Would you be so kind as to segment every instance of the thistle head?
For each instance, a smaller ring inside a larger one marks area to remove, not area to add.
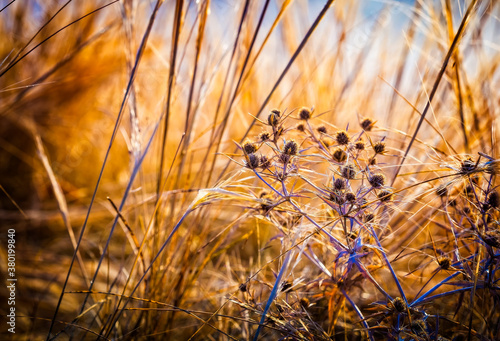
[[[336,190],[342,190],[346,188],[346,184],[344,180],[339,178],[337,180],[336,178],[334,182],[333,183],[333,188]]]
[[[343,177],[350,180],[350,179],[354,179],[354,178],[356,174],[356,170],[354,166],[350,164],[343,166],[340,168],[340,172],[342,176]]]
[[[388,202],[392,200],[394,195],[392,191],[390,190],[383,190],[379,192],[378,195],[377,195],[381,202]]]
[[[381,141],[376,143],[373,146],[373,148],[376,154],[383,154],[386,150],[386,146],[384,142]]]
[[[300,107],[298,114],[300,119],[303,120],[309,120],[311,117],[311,111],[310,109],[306,107],[302,107],[301,109]]]
[[[361,151],[365,149],[365,145],[363,141],[361,140],[360,140],[355,143],[355,148],[359,151]]]
[[[298,152],[298,143],[293,140],[287,141],[284,147],[284,153],[290,155],[296,155]]]
[[[246,154],[252,154],[256,152],[257,150],[257,148],[256,144],[249,140],[246,140],[243,144],[242,148]]]
[[[379,188],[385,185],[385,183],[386,179],[384,175],[380,173],[376,173],[369,177],[368,181],[373,188]]]
[[[371,131],[373,127],[374,123],[370,118],[366,118],[361,122],[361,126],[363,130],[367,131]]]
[[[336,142],[340,145],[347,145],[350,141],[350,137],[346,131],[342,130],[336,133],[335,138]]]
[[[271,136],[272,135],[268,132],[263,132],[261,133],[260,133],[258,137],[259,141],[264,142],[270,140]]]
[[[248,154],[247,157],[246,166],[251,169],[256,169],[258,166],[259,168],[260,161],[259,157],[256,155],[252,153],[253,154]]]
[[[268,124],[273,127],[277,127],[279,123],[280,115],[280,111],[276,109],[273,109],[270,113],[268,117]]]
[[[337,148],[332,154],[333,160],[339,163],[342,163],[346,161],[347,159],[347,153],[343,150],[341,148]]]
[[[325,134],[327,133],[327,129],[326,126],[322,125],[322,126],[317,127],[317,131],[321,134]]]

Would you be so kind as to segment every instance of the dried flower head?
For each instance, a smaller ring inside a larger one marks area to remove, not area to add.
[[[378,174],[372,174],[374,175],[370,176],[368,180],[371,185],[375,188],[379,188],[385,185],[385,182],[386,180],[384,175],[380,173],[376,173]]]
[[[391,201],[392,200],[394,195],[392,191],[390,190],[383,190],[379,192],[378,195],[377,195],[380,200],[380,201],[385,202]]]
[[[274,127],[278,126],[280,117],[280,113],[279,110],[272,110],[269,115],[268,118],[268,124],[273,127]]]
[[[494,208],[498,208],[500,205],[500,196],[498,192],[496,191],[492,191],[488,196],[487,203],[490,207]]]
[[[413,320],[411,323],[411,329],[418,337],[427,339],[428,335],[427,330],[427,326],[424,320],[417,319],[419,320]]]
[[[371,159],[370,157],[369,164],[371,166],[373,166],[377,164],[377,159],[376,157],[372,157]]]
[[[364,221],[366,222],[370,222],[374,220],[375,219],[375,215],[372,213],[366,213],[364,216]]]
[[[244,283],[243,283],[239,286],[239,290],[242,292],[246,292],[247,290],[247,285]]]
[[[300,123],[296,125],[295,129],[296,129],[301,132],[304,132],[305,131],[305,127],[303,123]]]
[[[347,153],[343,150],[339,148],[337,148],[333,153],[332,158],[333,156],[333,160],[339,163],[342,163],[346,161],[347,159]]]
[[[292,283],[289,282],[289,281],[285,281],[282,283],[281,290],[282,292],[286,292],[290,291],[290,290],[292,287]]]
[[[400,297],[396,297],[395,299],[390,302],[391,306],[399,313],[400,313],[404,312],[407,308],[407,306],[404,300]]]
[[[308,298],[304,297],[300,299],[300,305],[304,308],[308,308],[310,304],[310,302]]]
[[[264,142],[270,140],[271,136],[272,135],[268,132],[263,132],[261,133],[260,133],[258,137],[259,141]]]
[[[333,183],[333,188],[337,190],[342,190],[346,188],[346,184],[344,180],[339,178],[337,178]]]
[[[336,133],[335,138],[336,142],[340,145],[346,145],[349,143],[350,139],[350,137],[346,131],[342,130]]]
[[[251,169],[256,169],[258,166],[259,168],[260,161],[259,157],[257,155],[253,154],[248,154],[247,156],[248,158],[246,162],[246,166]]]
[[[329,199],[333,202],[339,205],[343,205],[345,202],[345,198],[343,194],[341,193],[330,193],[330,195]]]
[[[257,147],[256,144],[248,140],[246,140],[243,144],[243,149],[246,154],[252,154],[256,152],[257,151]]]
[[[267,169],[271,166],[271,162],[269,158],[267,156],[263,155],[260,158],[260,166],[263,170]]]
[[[437,262],[442,269],[445,270],[449,269],[451,265],[451,259],[445,256],[440,256],[437,258]]]
[[[472,158],[470,157],[469,157],[464,160],[461,161],[460,170],[458,171],[462,174],[467,174],[472,172],[476,170],[476,164]]]
[[[376,143],[373,146],[373,148],[376,154],[383,154],[386,150],[385,148],[386,146],[384,142],[381,141]]]
[[[327,129],[326,126],[322,125],[322,126],[317,127],[317,131],[322,134],[326,134],[327,133]]]
[[[296,155],[298,151],[298,144],[293,140],[287,141],[284,147],[284,153],[290,155]]]
[[[353,202],[357,199],[356,198],[355,194],[351,192],[347,192],[345,195],[345,199],[349,202]]]
[[[355,148],[360,151],[364,150],[365,149],[365,145],[363,141],[361,140],[357,141],[355,144]]]
[[[436,189],[436,194],[440,197],[444,197],[448,195],[448,189],[446,184],[440,184]]]
[[[311,111],[310,109],[306,107],[302,107],[301,109],[300,107],[298,114],[300,119],[303,120],[309,120],[311,117]]]
[[[285,153],[280,153],[278,157],[279,162],[280,162],[284,164],[288,163],[290,160],[290,155]]]
[[[347,179],[354,179],[356,174],[356,170],[354,166],[350,164],[343,166],[340,169],[341,176]]]
[[[363,130],[367,131],[371,131],[373,127],[374,123],[370,118],[366,118],[361,122],[361,126]]]
[[[491,231],[487,231],[482,237],[482,238],[487,245],[497,248],[500,248],[500,235],[499,231],[493,230],[489,230]]]

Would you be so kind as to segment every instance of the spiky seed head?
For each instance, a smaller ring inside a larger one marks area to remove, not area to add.
[[[308,308],[310,304],[310,302],[308,298],[304,297],[300,299],[300,305],[304,308]]]
[[[361,140],[357,141],[355,144],[355,148],[360,151],[364,150],[365,149],[365,145],[363,141]]]
[[[279,117],[281,115],[281,111],[278,109],[275,108],[270,111],[270,112],[277,115]]]
[[[356,174],[356,170],[354,166],[350,164],[343,166],[340,169],[341,174],[344,178],[349,179],[354,179]]]
[[[347,192],[345,195],[345,199],[349,202],[353,202],[357,199],[356,198],[355,194],[351,192]]]
[[[280,162],[284,164],[288,163],[290,160],[290,155],[285,153],[280,153],[278,157],[279,162]]]
[[[384,142],[381,141],[376,143],[373,146],[373,148],[376,154],[382,154],[384,153],[386,149],[385,148],[386,146]]]
[[[305,131],[305,127],[303,123],[300,123],[296,125],[295,129],[296,129],[301,132],[304,132]]]
[[[322,125],[322,126],[317,127],[317,131],[322,134],[326,134],[327,133],[327,129],[326,126]]]
[[[301,109],[300,107],[298,114],[300,119],[303,120],[309,120],[311,117],[311,111],[310,109],[306,107],[302,107]]]
[[[275,113],[276,112],[271,112],[268,117],[268,124],[273,127],[277,127],[279,123],[279,118],[280,118],[279,114]]]
[[[346,185],[344,180],[339,178],[336,178],[333,184],[334,189],[338,190],[342,190],[346,188]]]
[[[248,154],[248,159],[246,162],[246,166],[251,169],[255,169],[259,166],[260,160],[258,156],[254,154]]]
[[[264,142],[270,140],[271,136],[272,135],[268,132],[263,132],[261,133],[260,133],[258,137],[259,141]]]
[[[440,197],[444,197],[448,195],[448,189],[446,185],[447,184],[440,184],[436,189],[436,194]]]
[[[374,122],[369,118],[365,118],[361,123],[361,126],[363,130],[367,131],[371,131],[373,127]]]
[[[500,248],[500,233],[497,231],[495,230],[486,231],[483,237],[484,242],[491,246],[496,248]]]
[[[465,195],[471,197],[475,196],[474,195],[474,190],[472,186],[471,185],[467,185],[463,190]]]
[[[289,281],[285,281],[282,283],[281,290],[281,291],[285,292],[290,291],[290,290],[292,287],[292,283],[289,282]]]
[[[332,156],[334,161],[341,163],[345,162],[347,159],[347,153],[343,150],[339,148],[337,148],[334,152]]]
[[[346,131],[342,130],[336,133],[335,138],[336,142],[340,145],[347,145],[350,141],[350,137]]]
[[[500,206],[500,196],[498,192],[496,191],[492,191],[488,196],[487,203],[490,207],[497,208]]]
[[[417,336],[424,338],[428,335],[427,332],[427,326],[425,322],[425,321],[418,319],[420,320],[412,320],[411,327],[411,328]]]
[[[370,222],[374,220],[375,219],[375,215],[372,213],[366,213],[364,216],[364,221],[366,222]]]
[[[271,162],[269,158],[267,156],[263,155],[260,158],[260,166],[263,170],[267,169],[271,166]]]
[[[491,161],[487,163],[485,168],[485,172],[492,175],[498,174],[499,170],[500,163],[497,161]]]
[[[376,157],[372,157],[371,159],[370,157],[369,164],[371,166],[373,166],[377,164],[377,159]]]
[[[239,286],[239,290],[242,292],[246,292],[247,290],[247,285],[244,283],[243,283]]]
[[[287,142],[284,147],[284,153],[290,155],[296,155],[298,151],[298,144],[293,140],[291,140]]]
[[[442,269],[445,270],[449,269],[451,265],[451,259],[445,256],[440,256],[437,258],[437,262]]]
[[[375,173],[377,174],[373,174],[368,180],[371,185],[375,188],[379,188],[385,185],[385,182],[386,180],[384,175],[380,173]]]
[[[391,304],[394,309],[399,313],[401,313],[405,311],[407,307],[405,301],[400,297],[396,297],[395,299],[391,301]]]
[[[257,151],[257,147],[255,143],[251,142],[250,140],[246,140],[243,144],[243,149],[246,154],[252,154],[256,152]]]
[[[390,190],[383,190],[378,193],[378,198],[383,202],[387,202],[392,200],[394,195],[393,196],[393,192]]]
[[[345,198],[343,194],[341,193],[331,193],[330,196],[330,200],[335,203],[339,205],[343,205],[345,202]]]
[[[466,159],[461,161],[460,169],[460,173],[463,174],[467,174],[473,172],[476,168],[476,164],[472,158],[470,157],[469,157]]]

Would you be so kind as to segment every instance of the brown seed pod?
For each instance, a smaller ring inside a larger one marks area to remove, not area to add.
[[[298,114],[300,119],[303,120],[309,120],[311,117],[311,111],[310,109],[306,107],[302,107],[301,109],[300,107]]]
[[[248,154],[252,154],[256,152],[257,151],[257,147],[254,143],[249,140],[248,140],[244,142],[242,147],[245,153]]]
[[[385,185],[385,182],[386,180],[384,175],[380,173],[376,173],[378,174],[373,174],[368,180],[371,185],[375,188],[379,188]]]
[[[355,175],[356,175],[356,171],[354,166],[350,164],[343,166],[340,168],[340,172],[343,177],[347,179],[354,179]]]
[[[386,150],[386,146],[384,142],[378,142],[373,145],[373,148],[376,154],[383,154]]]
[[[373,127],[374,123],[370,118],[366,118],[361,122],[361,126],[363,130],[367,131],[371,131]]]
[[[335,136],[335,138],[336,142],[340,145],[347,145],[350,141],[350,137],[346,131],[342,130],[343,131],[338,131]]]
[[[296,155],[298,151],[298,144],[293,140],[291,140],[287,142],[284,147],[284,153],[290,155]]]
[[[332,158],[333,156],[333,160],[339,163],[342,163],[346,161],[347,159],[347,153],[343,150],[339,148],[337,148],[333,153]]]

